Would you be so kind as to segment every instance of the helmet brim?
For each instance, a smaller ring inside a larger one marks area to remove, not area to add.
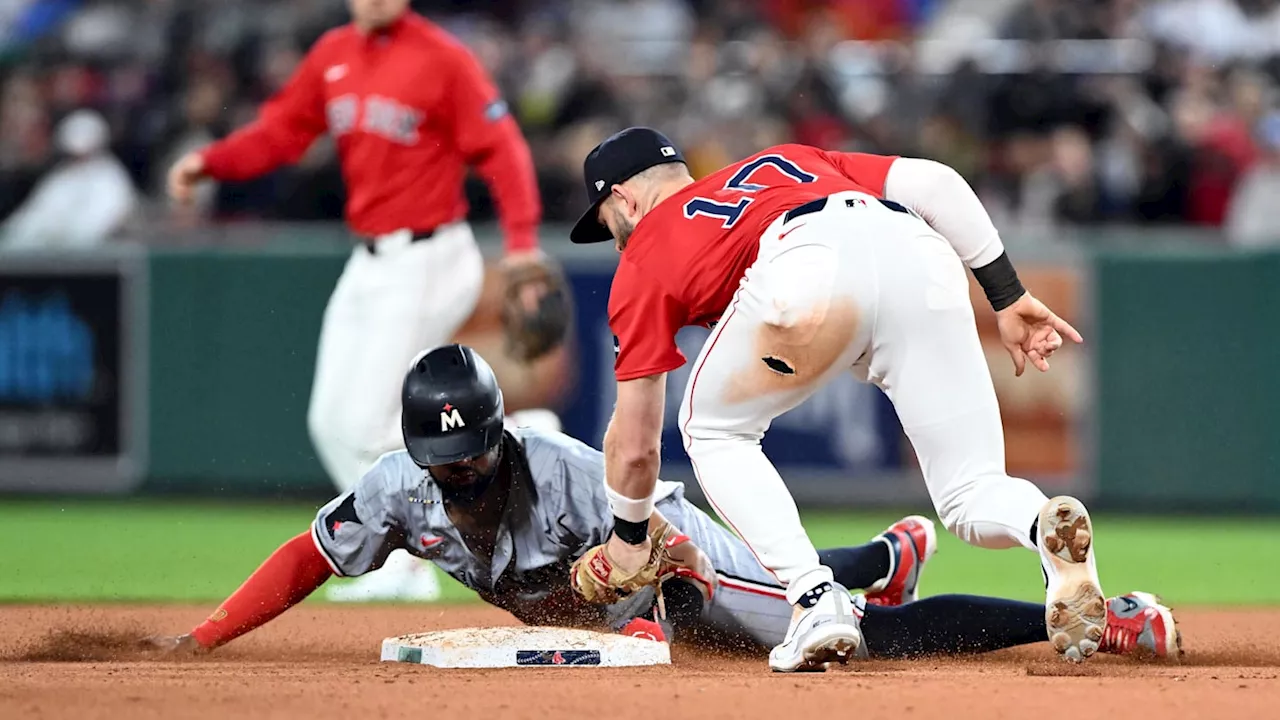
[[[406,437],[406,448],[411,458],[420,467],[453,463],[482,455],[498,444],[501,439],[502,427],[500,423],[494,428],[489,428],[481,432],[464,432],[436,437]]]

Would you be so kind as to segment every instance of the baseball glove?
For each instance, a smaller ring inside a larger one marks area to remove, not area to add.
[[[510,357],[525,362],[537,360],[561,345],[567,338],[573,314],[572,300],[569,286],[560,268],[548,257],[538,256],[533,258],[523,258],[504,267],[505,285],[501,316],[505,339],[505,350]]]
[[[649,532],[652,547],[648,563],[629,575],[619,570],[608,556],[607,543],[590,548],[571,566],[571,585],[580,596],[589,602],[608,605],[646,587],[655,587],[660,616],[666,617],[661,586],[666,580],[673,578],[685,579],[697,588],[707,600],[712,598],[716,589],[716,575],[706,554],[666,520],[654,518],[650,521]]]

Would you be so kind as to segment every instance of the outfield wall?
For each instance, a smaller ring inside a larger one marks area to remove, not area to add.
[[[347,253],[341,231],[332,227],[254,228],[252,235],[233,232],[212,242],[121,247],[71,264],[63,257],[0,255],[0,489],[18,492],[189,492],[222,496],[328,493],[329,486],[306,436],[305,416],[321,313]],[[1266,440],[1278,437],[1280,388],[1270,374],[1278,347],[1268,336],[1280,261],[1280,254],[1240,254],[1202,249],[1091,251],[1076,245],[1012,241],[1027,285],[1086,333],[1087,345],[1055,358],[1053,373],[1014,379],[976,285],[978,320],[1004,414],[1010,471],[1042,483],[1048,492],[1075,492],[1105,505],[1142,508],[1155,502],[1194,509],[1280,510],[1277,461]],[[835,505],[923,502],[923,485],[890,406],[880,393],[847,377],[775,423],[764,444],[803,503]],[[531,369],[502,358],[496,324],[497,277],[491,272],[481,306],[461,337],[493,360],[513,407],[553,406],[571,433],[598,446],[613,402],[612,341],[603,313],[615,258],[607,249],[563,247],[553,241],[577,292],[578,318],[573,346]],[[664,477],[692,480],[677,432],[664,435]],[[671,428],[687,369],[673,372],[668,401]],[[678,339],[687,356],[695,357],[706,332],[688,328]],[[486,249],[496,250],[496,235],[480,231]]]

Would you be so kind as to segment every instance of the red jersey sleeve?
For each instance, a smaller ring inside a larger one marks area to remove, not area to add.
[[[496,203],[508,251],[532,249],[538,246],[536,229],[542,214],[534,166],[528,146],[506,103],[475,56],[465,47],[458,45],[453,51],[451,90],[445,96],[452,114],[454,136],[459,148],[489,187]]]
[[[856,183],[882,197],[885,192],[885,185],[889,168],[898,157],[863,153],[846,153],[825,151],[826,157],[843,175]]]
[[[685,306],[659,283],[646,275],[641,268],[630,262],[624,256],[616,272],[611,289],[608,309],[610,327],[615,337],[615,376],[619,382],[664,373],[681,367],[687,360],[676,345],[676,334],[684,325],[688,314]]]
[[[312,541],[311,532],[307,531],[298,535],[277,549],[208,619],[192,630],[192,635],[203,648],[213,648],[224,644],[268,622],[304,599],[333,575],[319,548]]]
[[[317,58],[319,46],[307,54],[285,86],[264,104],[254,122],[206,148],[203,153],[206,174],[216,179],[230,181],[245,180],[260,176],[288,163],[296,162],[327,127],[321,61]]]

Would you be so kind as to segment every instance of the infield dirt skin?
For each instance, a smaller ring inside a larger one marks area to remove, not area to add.
[[[159,659],[132,648],[134,638],[184,632],[202,619],[208,608],[185,606],[14,606],[0,606],[5,636],[0,642],[0,718],[292,718],[362,720],[366,718],[486,719],[491,718],[768,718],[775,720],[798,718],[991,718],[1075,720],[1098,717],[1179,718],[1280,717],[1280,610],[1191,610],[1178,612],[1186,655],[1178,666],[1099,656],[1078,667],[1063,662],[1044,644],[970,658],[861,662],[823,674],[779,675],[768,672],[764,657],[718,656],[674,649],[672,666],[631,669],[569,667],[472,671],[378,662],[379,644],[384,637],[437,629],[517,624],[507,613],[481,606],[302,606],[209,656],[179,661]]]

